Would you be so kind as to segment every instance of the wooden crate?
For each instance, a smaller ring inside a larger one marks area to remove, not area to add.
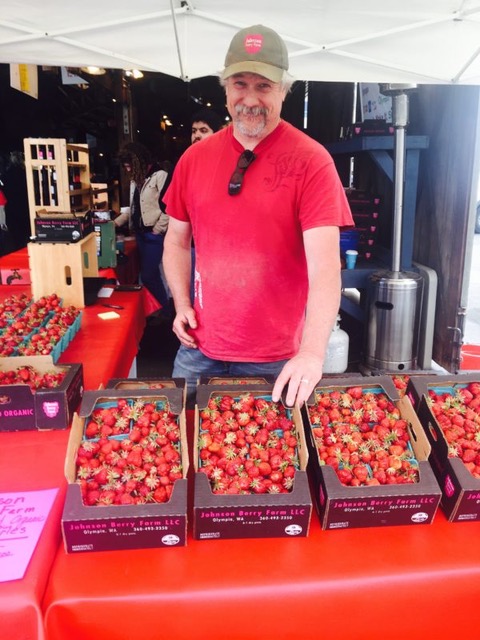
[[[30,217],[31,233],[35,233],[34,221],[38,211],[43,211],[55,214],[78,212],[85,212],[92,208],[92,190],[90,182],[89,150],[87,144],[79,144],[67,143],[66,139],[46,138],[25,138],[24,142],[25,162]]]
[[[97,241],[95,233],[91,233],[86,237],[75,243],[28,243],[28,250],[31,279],[31,287],[34,300],[55,292],[63,301],[63,305],[73,305],[82,309],[85,305],[83,277],[98,277]]]

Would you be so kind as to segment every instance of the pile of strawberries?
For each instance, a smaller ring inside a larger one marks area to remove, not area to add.
[[[24,355],[28,356],[37,355],[47,355],[51,354],[55,347],[61,340],[64,335],[68,332],[80,313],[80,310],[72,305],[65,307],[57,307],[50,315],[47,322],[36,331],[18,347],[17,351],[19,355]]]
[[[0,330],[4,328],[14,319],[23,312],[26,307],[31,303],[31,298],[24,293],[20,294],[15,294],[9,297],[2,302],[0,300]]]
[[[472,382],[465,385],[456,385],[449,391],[442,391],[429,388],[429,395],[428,402],[431,410],[436,419],[438,424],[444,435],[448,446],[448,457],[457,457],[461,459],[469,471],[475,478],[480,479],[480,382]]]
[[[333,467],[341,483],[347,487],[413,483],[418,482],[418,463],[415,458],[411,447],[407,421],[402,418],[399,410],[381,389],[363,389],[360,385],[351,388],[317,391],[315,395],[315,404],[308,406],[309,419],[318,453],[320,464]]]
[[[245,393],[236,398],[230,395],[212,395],[206,407],[200,410],[200,427],[198,445],[199,471],[207,475],[214,494],[275,494],[291,492],[294,483],[295,471],[299,468],[297,431],[294,424],[283,405],[262,397],[258,397],[251,393]]]
[[[401,398],[405,395],[408,384],[410,377],[408,374],[396,374],[392,376],[392,380]]]
[[[121,398],[107,406],[97,407],[85,425],[85,438],[78,449],[76,461],[76,477],[81,489],[83,503],[88,506],[127,505],[168,502],[176,480],[183,477],[181,454],[181,439],[178,416],[171,412],[167,403],[163,401]]]
[[[5,357],[19,355],[49,355],[74,322],[81,311],[74,306],[62,307],[61,300],[56,293],[47,296],[43,296],[35,301],[31,301],[26,295],[14,296],[4,301],[0,306],[0,357]]]
[[[35,367],[27,365],[10,370],[0,371],[0,386],[4,385],[27,384],[33,392],[38,389],[49,389],[57,387],[61,384],[67,373],[67,370],[57,367],[49,371],[43,372],[38,371]]]

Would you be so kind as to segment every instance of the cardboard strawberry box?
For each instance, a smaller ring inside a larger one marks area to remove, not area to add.
[[[441,506],[449,521],[453,522],[480,521],[480,480],[478,475],[480,456],[480,430],[474,417],[480,412],[476,406],[480,402],[474,398],[467,405],[463,395],[471,383],[480,391],[480,372],[473,373],[424,376],[420,377],[412,376],[409,381],[406,393],[415,409],[422,424],[431,447],[429,461],[434,471],[442,491]],[[446,414],[433,410],[431,394],[439,395]],[[470,458],[473,462],[468,462],[469,466],[476,465],[475,476],[463,461]],[[467,408],[472,411],[471,415]]]
[[[272,384],[276,381],[274,376],[250,377],[245,377],[217,376],[213,377],[207,376],[201,376],[198,380],[198,386],[209,385],[227,385],[230,387],[235,387],[239,385],[248,387],[259,384],[260,385]]]
[[[284,469],[276,479],[277,485],[273,486],[273,470],[270,476],[271,481],[267,489],[263,485],[263,476],[253,479],[246,472],[247,458],[252,466],[256,464],[252,445],[243,445],[235,458],[225,451],[225,456],[232,465],[238,465],[231,471],[225,467],[225,472],[230,475],[232,486],[217,493],[214,489],[216,471],[208,478],[206,472],[209,462],[204,459],[201,449],[207,449],[208,435],[206,428],[206,418],[213,403],[222,402],[221,407],[229,405],[221,399],[233,398],[236,403],[247,396],[252,396],[255,400],[270,404],[273,385],[255,385],[248,387],[241,385],[206,385],[197,387],[197,401],[195,411],[194,463],[195,467],[193,517],[193,527],[194,537],[199,540],[216,539],[280,537],[304,537],[308,535],[312,506],[306,469],[308,460],[308,455],[298,408],[287,410],[287,422],[283,423],[286,429],[273,430],[275,422],[270,424],[272,438],[281,438],[290,431],[296,441],[294,450],[295,464],[288,460],[280,468],[270,457],[271,469]],[[238,423],[233,428],[236,436],[225,435],[225,442],[238,441],[245,435]],[[238,488],[240,475],[248,486],[243,489],[249,493],[242,493]],[[234,410],[243,413],[242,422],[249,421],[247,410],[241,411],[240,405]],[[222,468],[223,464],[220,460],[211,464],[218,470]],[[263,493],[250,493],[254,487]],[[269,446],[266,442],[262,446],[266,451]],[[283,488],[279,489],[278,483],[282,483]]]
[[[155,389],[167,389],[176,388],[185,389],[185,378],[153,377],[143,377],[141,378],[115,378],[109,380],[106,386],[107,389],[132,390]]]
[[[14,384],[0,384],[0,431],[11,431],[65,429],[70,425],[74,412],[79,406],[83,393],[83,364],[55,364],[50,356],[17,356],[0,358],[0,380],[9,373],[15,372]],[[34,388],[41,378],[45,384],[54,384],[58,386]]]
[[[65,473],[68,484],[61,525],[66,553],[123,549],[177,547],[186,545],[187,523],[187,485],[188,457],[183,389],[170,388],[159,390],[147,389],[130,393],[123,390],[109,390],[89,391],[85,393],[79,412],[74,417],[66,454]],[[113,423],[109,418],[113,413],[112,406],[122,407],[126,411]],[[92,435],[87,426],[96,421],[100,428],[98,433]],[[173,462],[167,466],[167,452],[175,454]],[[114,433],[116,423],[121,433]],[[157,493],[161,489],[164,493],[160,499]],[[112,433],[105,435],[110,424]],[[163,414],[170,418],[164,422],[162,418]],[[90,454],[96,462],[89,462]]]
[[[386,376],[351,379],[323,379],[302,410],[309,453],[309,463],[315,503],[323,529],[331,529],[431,523],[437,510],[441,493],[429,462],[430,446],[420,423],[408,398],[400,398],[391,378]],[[377,411],[375,401],[368,410],[361,408],[366,394],[373,398],[383,398],[378,404],[386,408]],[[382,436],[389,443],[380,454]],[[404,474],[404,479],[396,478],[394,485],[390,476]],[[396,434],[404,441],[399,443]],[[360,400],[351,402],[352,397]]]

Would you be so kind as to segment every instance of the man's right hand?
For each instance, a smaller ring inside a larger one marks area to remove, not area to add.
[[[196,329],[198,325],[197,324],[195,312],[191,305],[178,309],[173,324],[172,328],[182,345],[188,348],[197,348],[197,344],[194,338],[189,331]]]

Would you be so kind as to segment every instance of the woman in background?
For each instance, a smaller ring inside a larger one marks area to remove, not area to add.
[[[122,226],[127,223],[135,235],[140,259],[140,272],[141,282],[159,302],[164,310],[168,309],[168,295],[161,276],[161,265],[163,254],[164,237],[168,226],[168,217],[164,212],[162,198],[170,179],[169,175],[160,164],[154,161],[148,149],[139,143],[128,143],[120,149],[119,158],[124,169],[130,176],[130,206],[115,219],[116,226]]]

